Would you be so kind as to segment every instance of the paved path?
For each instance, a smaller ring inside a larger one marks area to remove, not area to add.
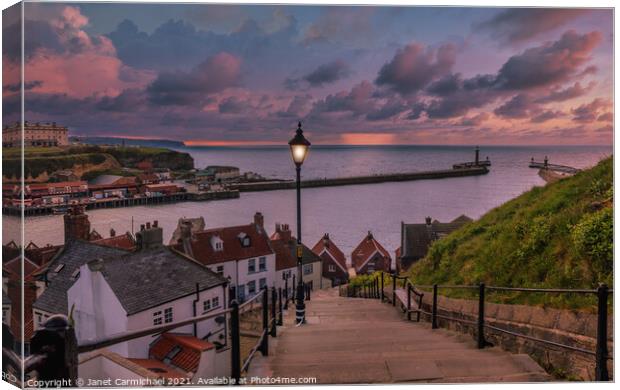
[[[407,322],[397,309],[376,299],[346,298],[337,296],[337,290],[331,289],[313,293],[311,301],[307,303],[307,324],[296,328],[290,312],[276,339],[270,338],[270,357],[258,356],[251,366],[247,376],[294,377],[316,377],[318,384],[390,383],[399,382],[514,382],[545,381],[551,379],[529,356],[513,354],[494,348],[478,350],[470,336],[455,333],[440,329],[432,331],[427,323]]]

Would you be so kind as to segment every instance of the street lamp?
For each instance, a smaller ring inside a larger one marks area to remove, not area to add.
[[[299,325],[305,321],[304,286],[303,287],[302,264],[302,260],[303,252],[301,230],[301,191],[300,176],[301,166],[306,158],[311,144],[303,135],[302,126],[300,121],[295,136],[289,142],[292,158],[296,168],[296,185],[297,207],[297,243],[296,252],[298,269],[296,303],[296,321]]]

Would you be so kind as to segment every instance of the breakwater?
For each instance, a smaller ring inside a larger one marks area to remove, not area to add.
[[[305,180],[301,182],[301,188],[340,186],[350,185],[371,184],[377,183],[407,181],[437,179],[481,175],[485,174],[489,172],[488,168],[482,166],[466,168],[405,173],[388,174],[339,178],[332,178]],[[273,181],[269,182],[242,183],[231,185],[230,188],[238,190],[240,192],[249,192],[293,189],[297,187],[295,181]]]

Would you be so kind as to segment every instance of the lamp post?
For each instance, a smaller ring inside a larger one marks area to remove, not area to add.
[[[303,252],[301,230],[301,190],[300,177],[301,167],[308,153],[311,143],[303,136],[302,125],[300,121],[295,136],[289,142],[292,158],[296,168],[296,185],[297,207],[297,244],[296,251],[298,271],[296,297],[296,322],[299,324],[305,322],[304,290],[302,272],[302,260]]]

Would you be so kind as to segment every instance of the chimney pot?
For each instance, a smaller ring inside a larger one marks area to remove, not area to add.
[[[264,228],[264,217],[261,212],[256,212],[254,216],[254,224],[262,228]]]
[[[153,223],[153,227],[156,228],[158,227],[158,220],[155,220]]]
[[[145,225],[143,224],[140,225],[140,230],[143,231],[145,230]]]
[[[110,237],[115,237],[116,233],[114,229],[112,227],[110,230]]]
[[[151,229],[151,224],[152,223],[148,222],[146,224],[146,229]]]
[[[425,221],[427,225],[431,225],[432,221],[431,217],[429,216],[428,215],[425,219]]]

